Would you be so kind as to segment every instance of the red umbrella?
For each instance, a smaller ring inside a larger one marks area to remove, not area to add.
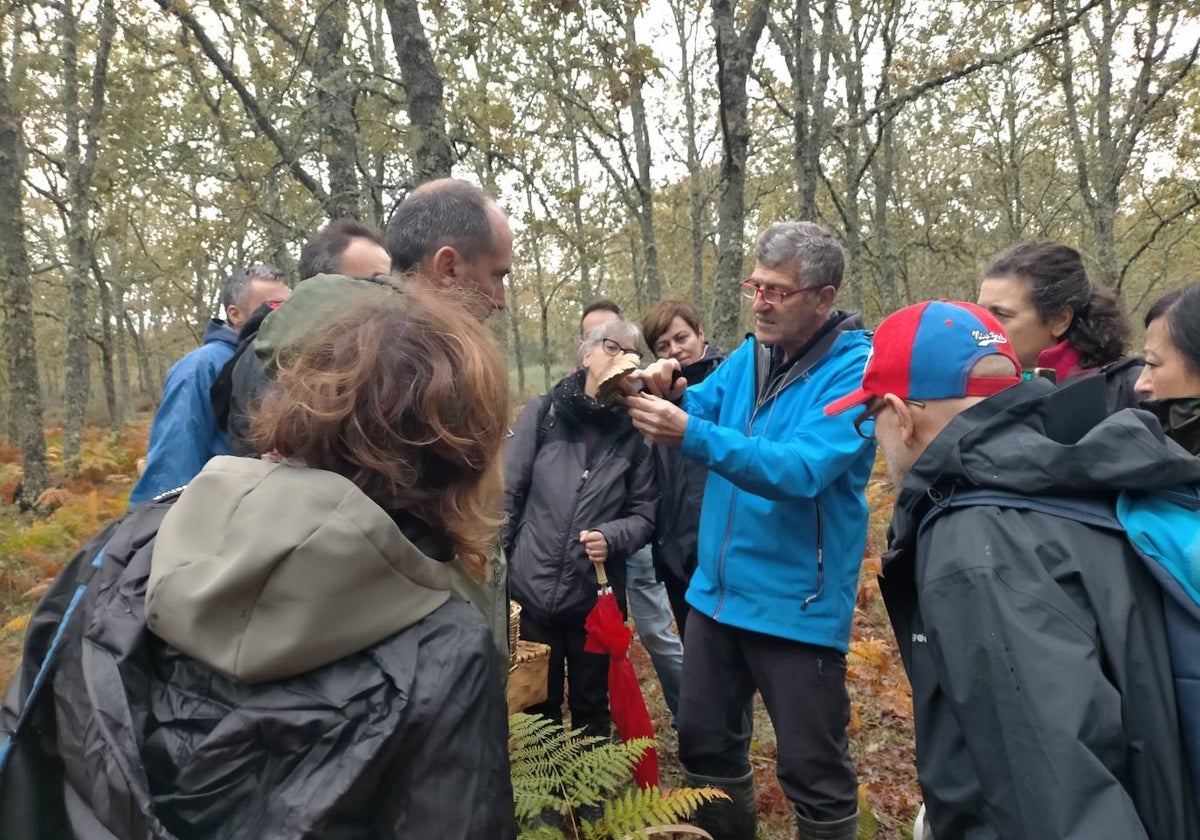
[[[597,602],[585,621],[587,633],[584,650],[588,652],[608,655],[610,660],[608,677],[611,715],[619,736],[624,741],[644,737],[654,739],[654,729],[628,653],[632,632],[625,624],[612,589],[608,582],[603,563],[596,563],[596,572],[600,586]],[[634,769],[634,779],[641,788],[658,785],[658,760],[656,751],[652,746],[643,755]]]

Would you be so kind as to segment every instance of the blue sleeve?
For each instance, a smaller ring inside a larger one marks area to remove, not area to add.
[[[740,370],[746,363],[753,367],[753,343],[747,341],[720,364],[700,383],[689,387],[685,390],[681,406],[689,415],[711,420],[716,420],[734,369]],[[748,362],[745,357],[748,353],[751,357]]]
[[[747,436],[743,431],[718,425],[700,412],[690,412],[682,448],[684,454],[700,462],[744,491],[773,500],[814,498],[849,469],[855,460],[875,444],[860,437],[853,426],[853,413],[825,416],[823,406],[860,386],[867,353],[865,346],[861,353],[833,361],[843,367],[835,374],[792,387],[818,387],[822,391],[809,401],[810,409],[790,418],[791,432],[785,439],[777,440],[755,435]],[[684,408],[690,409],[694,404],[689,400]],[[706,387],[713,377],[703,383]]]
[[[221,355],[206,346],[182,358],[169,372],[165,383],[162,401],[153,419],[145,469],[130,494],[130,506],[187,483],[196,476],[210,458],[228,451],[226,437],[217,427],[209,392],[222,364]]]

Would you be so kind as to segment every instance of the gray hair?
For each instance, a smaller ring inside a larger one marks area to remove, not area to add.
[[[843,276],[845,259],[842,247],[835,235],[817,223],[799,221],[776,223],[765,230],[760,236],[757,246],[756,260],[765,267],[776,270],[786,267],[794,273],[802,286],[832,286],[836,289],[840,288]]]
[[[480,188],[464,181],[448,178],[429,182],[417,188],[397,207],[386,228],[382,242],[390,255],[392,270],[399,272],[413,271],[424,260],[431,257],[443,246],[453,246],[466,259],[470,260],[493,249],[493,224],[489,213],[493,210],[503,213],[493,198]]]
[[[274,266],[263,264],[255,264],[245,267],[235,267],[227,279],[223,288],[221,303],[227,310],[230,305],[235,305],[244,308],[249,295],[250,284],[256,280],[274,281],[286,284],[286,277],[283,271]]]
[[[580,347],[581,355],[590,351],[600,344],[605,339],[611,339],[617,341],[622,347],[638,347],[641,331],[636,325],[622,318],[618,318],[606,322],[588,333],[581,342]]]

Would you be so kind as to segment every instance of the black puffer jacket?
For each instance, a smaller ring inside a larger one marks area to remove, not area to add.
[[[654,446],[655,472],[659,495],[652,553],[656,567],[666,570],[681,582],[688,581],[697,564],[697,550],[700,513],[708,471],[700,461],[684,457],[679,446]],[[703,358],[681,370],[680,374],[691,386],[701,382],[725,359],[725,353],[708,344]]]
[[[1043,512],[999,504],[956,507],[949,504],[955,493],[978,488],[1025,496],[1111,499],[1119,490],[1157,488],[1200,480],[1200,463],[1164,440],[1158,424],[1147,414],[1126,410],[1106,418],[1104,382],[1099,379],[1058,390],[1042,379],[1024,383],[988,399],[956,417],[917,460],[897,498],[890,549],[879,580],[913,690],[918,770],[934,837],[982,840],[1134,840],[1175,840],[1200,836],[1185,764],[1164,626],[1161,590],[1122,535]],[[931,511],[943,511],[921,528]]]
[[[509,577],[514,598],[536,618],[564,615],[585,615],[596,602],[596,573],[579,540],[581,530],[597,530],[605,534],[610,555],[605,567],[619,596],[624,587],[626,557],[649,541],[654,529],[656,498],[653,461],[644,439],[633,427],[623,406],[601,406],[581,392],[585,370],[567,376],[551,391],[549,411],[543,412],[543,400],[531,400],[518,419],[505,454],[506,514],[505,549],[509,559]]]
[[[427,557],[405,538],[394,520],[343,478],[324,472],[226,456],[211,461],[165,516],[155,536],[128,541],[143,507],[114,532],[114,543],[72,622],[53,682],[53,749],[61,762],[61,776],[41,783],[58,791],[71,828],[53,839],[120,840],[207,838],[446,838],[513,837],[514,827],[508,766],[506,713],[497,655],[487,628],[474,608],[450,594],[446,566]]]

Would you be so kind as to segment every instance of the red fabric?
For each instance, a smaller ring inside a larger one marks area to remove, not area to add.
[[[1062,340],[1057,344],[1039,353],[1037,363],[1038,367],[1055,369],[1057,376],[1057,383],[1062,384],[1087,372],[1082,368],[1080,354],[1071,346],[1067,340]]]
[[[609,655],[609,690],[611,715],[619,736],[624,741],[641,737],[654,738],[654,729],[631,662],[628,655],[632,632],[625,624],[614,594],[610,591],[599,596],[596,605],[585,620],[587,635],[584,651]],[[634,769],[634,778],[639,787],[644,788],[658,785],[659,774],[657,752],[652,746],[644,754]]]

